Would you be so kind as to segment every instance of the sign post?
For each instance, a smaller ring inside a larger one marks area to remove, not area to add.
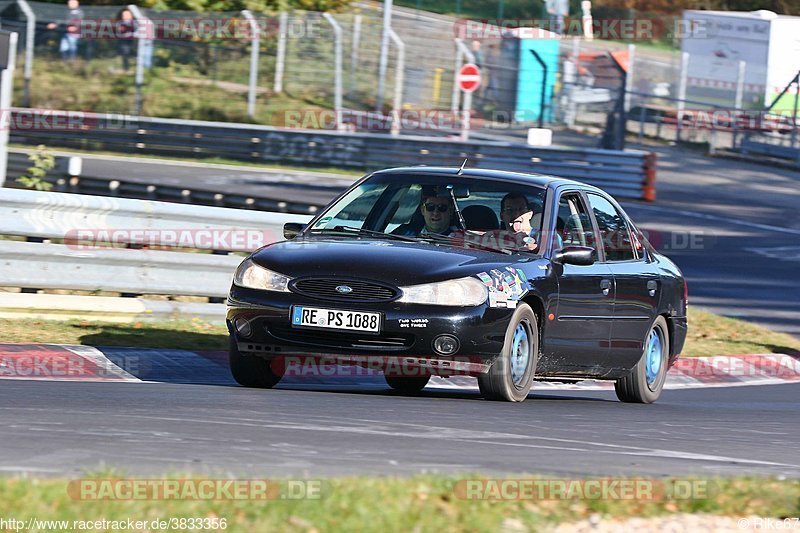
[[[10,121],[11,117],[10,112],[13,87],[13,77],[15,65],[18,36],[16,32],[0,30],[0,187],[5,186],[7,168]]]
[[[480,86],[481,82],[480,70],[478,66],[472,63],[465,63],[459,70],[457,77],[457,84],[460,90],[464,93],[463,108],[463,119],[462,140],[468,140],[469,136],[472,102],[472,93],[476,91]]]

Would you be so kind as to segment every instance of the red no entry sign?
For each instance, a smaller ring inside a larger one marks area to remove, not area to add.
[[[457,79],[459,87],[462,91],[469,93],[474,92],[480,85],[481,81],[480,70],[477,65],[470,63],[463,65],[459,71]]]

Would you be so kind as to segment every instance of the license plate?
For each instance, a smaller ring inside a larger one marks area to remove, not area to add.
[[[292,306],[292,325],[296,327],[305,327],[369,332],[374,333],[379,333],[381,328],[381,313],[338,310],[303,306]]]

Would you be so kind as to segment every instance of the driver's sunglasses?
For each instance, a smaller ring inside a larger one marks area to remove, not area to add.
[[[425,209],[429,212],[433,212],[437,210],[442,213],[447,212],[450,208],[449,204],[424,203]]]

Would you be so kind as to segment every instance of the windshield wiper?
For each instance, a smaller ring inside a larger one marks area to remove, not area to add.
[[[513,252],[507,249],[499,248],[474,242],[467,239],[467,235],[465,233],[461,243],[466,247],[469,247],[507,254],[507,255],[511,255]],[[453,237],[437,234],[427,234],[420,237],[429,239],[436,243],[447,244],[454,246],[457,244],[457,239]]]
[[[312,229],[309,233],[316,233],[320,234],[331,233],[342,233],[347,235],[366,236],[372,236],[382,238],[386,238],[408,242],[426,242],[418,237],[408,236],[382,232],[379,231],[349,226],[338,225],[333,228]]]

